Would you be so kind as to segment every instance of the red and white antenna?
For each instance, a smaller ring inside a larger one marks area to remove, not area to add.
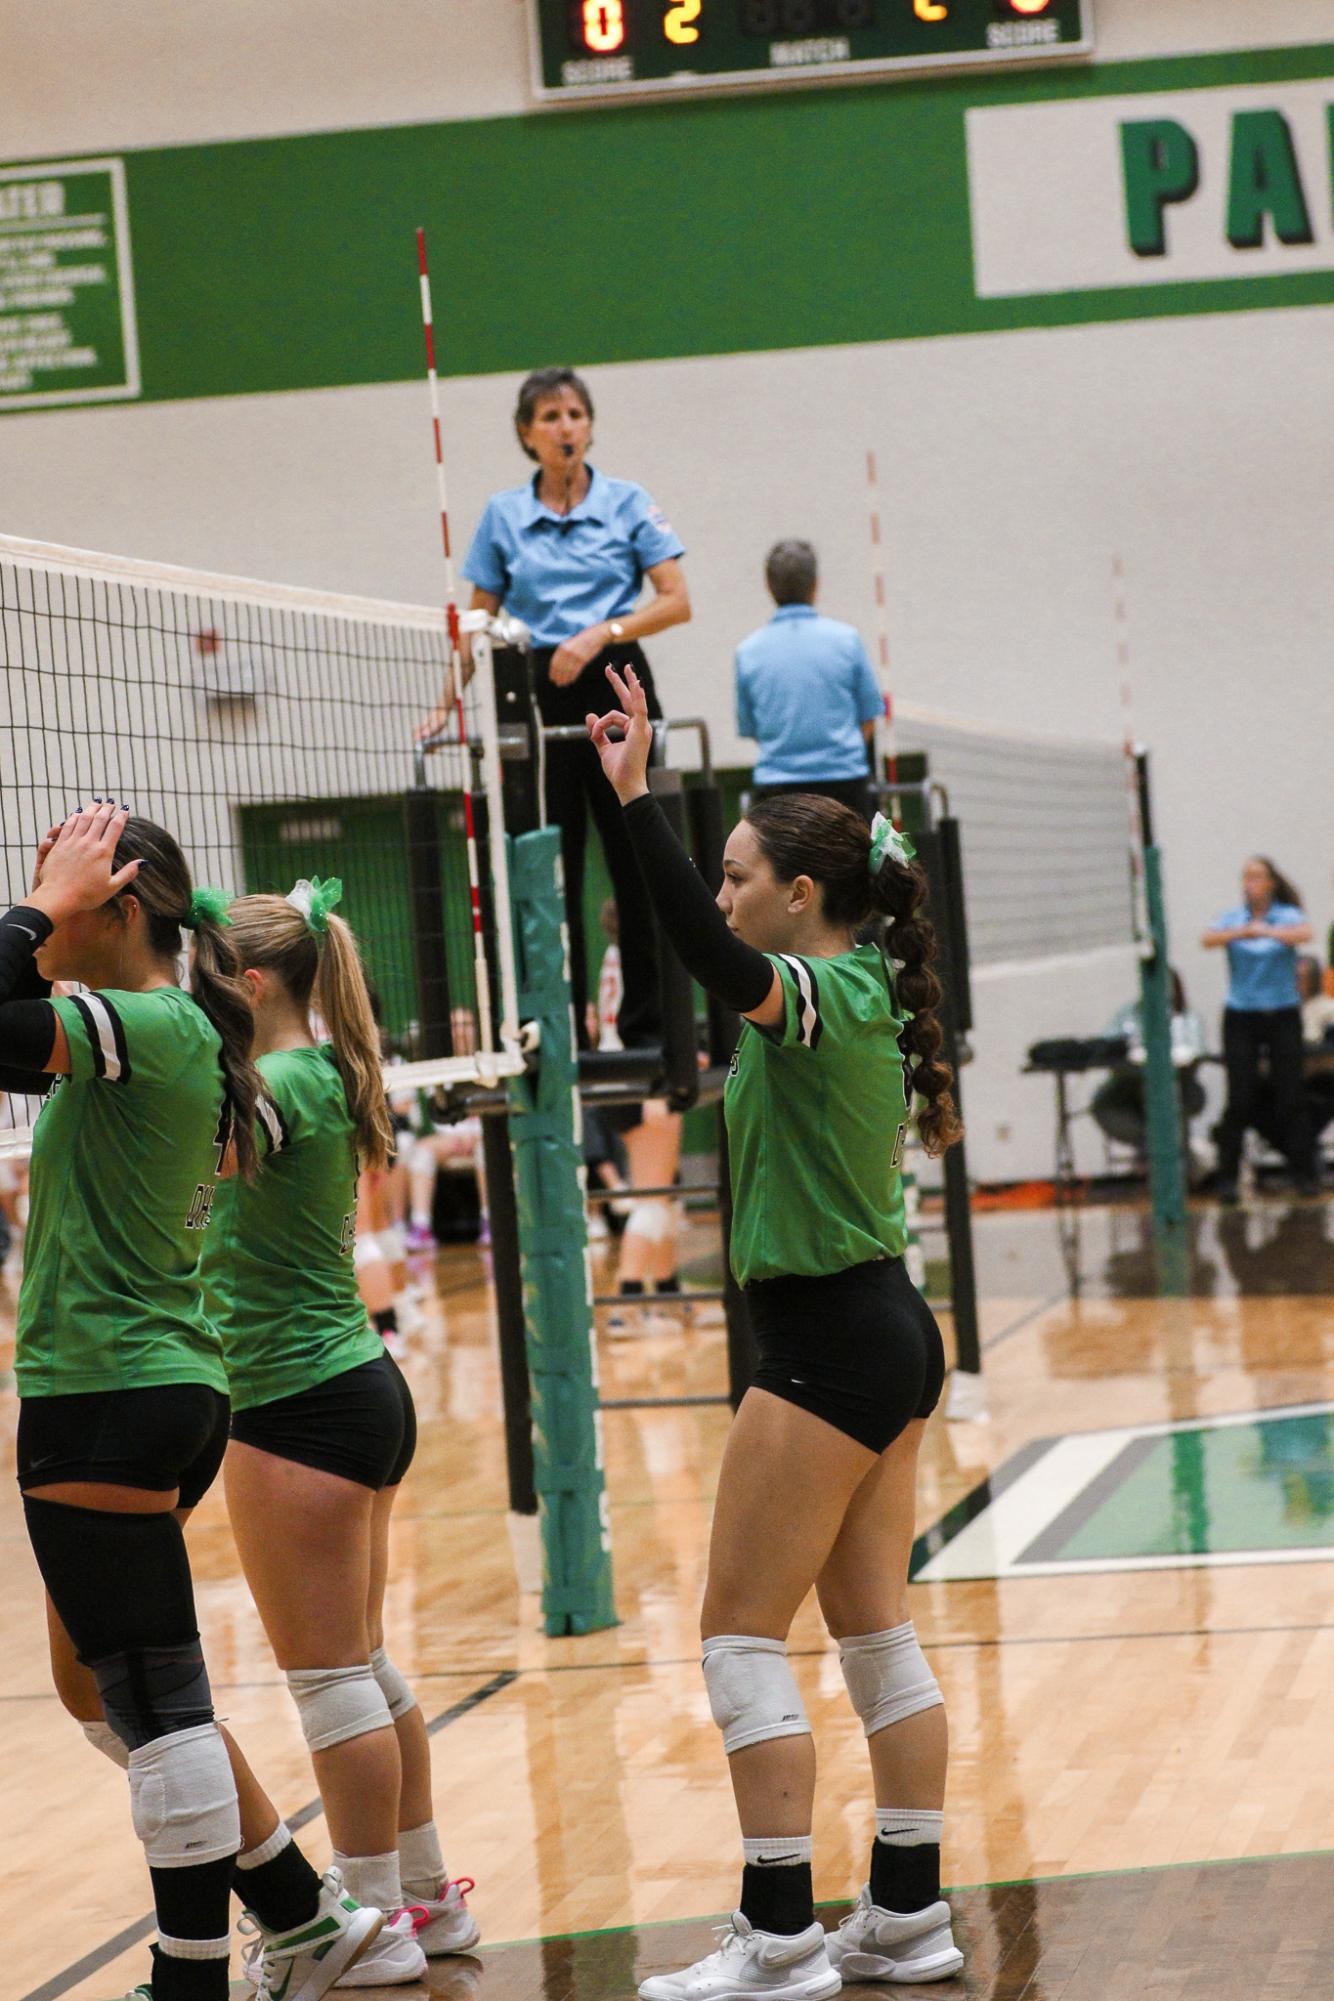
[[[881,523],[877,462],[874,450],[867,448],[866,463],[872,575],[876,612],[879,680],[884,704],[883,720],[877,732],[878,761],[891,788],[898,784],[898,749],[890,671],[890,646],[887,596],[884,568],[884,546]],[[895,826],[901,828],[901,803],[895,792],[891,797],[891,817]]]
[[[418,258],[445,571],[445,617],[449,654],[449,676],[454,695],[460,750],[468,868],[471,903],[480,1052],[494,1053],[491,992],[481,913],[480,882],[473,799],[471,757],[464,708],[460,626],[450,534],[432,306],[424,228],[417,229]]]

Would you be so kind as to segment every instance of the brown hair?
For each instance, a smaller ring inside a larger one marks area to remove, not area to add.
[[[257,1162],[253,1125],[260,1080],[250,1056],[253,1033],[253,1014],[229,927],[202,916],[191,925],[194,943],[189,991],[220,1037],[225,1094],[233,1115],[233,1136],[238,1170],[246,1180],[253,1176]],[[183,928],[189,924],[193,887],[189,866],[175,837],[153,822],[131,815],[117,843],[113,865],[117,869],[138,858],[146,864],[120,895],[134,895],[144,913],[150,947],[160,958],[180,958]]]
[[[808,604],[812,601],[818,578],[818,563],[815,549],[807,540],[789,539],[775,543],[768,553],[765,564],[766,583],[776,605]]]
[[[1267,870],[1273,886],[1272,895],[1274,901],[1288,904],[1302,908],[1302,899],[1300,893],[1294,884],[1282,873],[1271,859],[1263,855],[1256,854],[1250,858]]]
[[[381,1168],[387,1165],[394,1142],[382,1079],[380,1041],[371,998],[354,935],[344,921],[330,913],[326,932],[317,935],[301,912],[281,896],[262,894],[237,898],[229,912],[242,966],[270,971],[280,980],[296,1005],[308,1010],[312,1002],[328,1030],[363,1166]]]
[[[944,1034],[936,1013],[944,993],[933,967],[937,953],[934,927],[923,913],[929,891],[921,864],[887,859],[874,880],[869,872],[870,830],[858,814],[838,802],[813,794],[790,794],[756,801],[746,816],[761,849],[780,882],[807,875],[821,888],[823,913],[830,922],[859,927],[877,913],[887,920],[886,956],[896,964],[895,993],[912,1015],[899,1036],[907,1093],[925,1101],[915,1121],[926,1152],[937,1156],[964,1135],[952,1096],[953,1071],[939,1056]]]
[[[537,461],[538,455],[523,438],[523,431],[532,426],[539,401],[568,388],[579,398],[591,422],[594,415],[593,401],[586,385],[580,376],[570,367],[549,367],[529,374],[520,386],[514,417],[515,430],[522,450],[530,459]]]

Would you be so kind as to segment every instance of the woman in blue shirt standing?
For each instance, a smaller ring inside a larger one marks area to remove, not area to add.
[[[1202,938],[1204,947],[1227,949],[1230,980],[1223,1021],[1223,1049],[1227,1078],[1227,1102],[1219,1130],[1218,1194],[1221,1202],[1235,1202],[1242,1143],[1246,1129],[1252,1124],[1260,1088],[1260,1060],[1267,1059],[1276,1129],[1300,1194],[1318,1192],[1313,1142],[1304,1101],[1302,1024],[1296,964],[1298,947],[1311,939],[1312,929],[1293,886],[1267,858],[1256,856],[1242,870],[1243,902],[1224,912]]]
[[[532,634],[536,695],[544,724],[582,726],[589,711],[602,715],[613,705],[604,668],[632,666],[647,690],[651,717],[662,715],[640,640],[690,618],[690,603],[681,560],[685,548],[643,487],[605,476],[586,462],[592,440],[593,402],[585,383],[568,367],[536,371],[521,384],[514,422],[521,449],[539,468],[530,481],[490,497],[462,569],[473,585],[472,608],[494,613],[504,605]],[[547,817],[561,827],[576,1021],[584,1041],[587,977],[582,904],[588,811],[597,824],[618,910],[624,994],[619,1017],[620,1038],[627,1048],[656,1040],[660,1018],[653,925],[614,797],[602,778],[597,755],[587,738],[549,744],[546,756]],[[418,734],[435,734],[453,711],[453,691],[446,686],[440,705]],[[646,577],[654,598],[637,609]],[[472,672],[464,637],[464,673]]]

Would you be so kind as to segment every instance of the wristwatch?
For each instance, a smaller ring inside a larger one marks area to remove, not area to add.
[[[607,626],[610,644],[619,644],[623,642],[625,634],[625,628],[622,622],[616,619],[607,620]]]

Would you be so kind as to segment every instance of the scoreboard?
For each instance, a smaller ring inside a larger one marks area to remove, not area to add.
[[[546,102],[648,92],[660,93],[870,75],[935,66],[978,66],[1086,54],[1092,51],[1092,0],[530,0],[536,92]]]

